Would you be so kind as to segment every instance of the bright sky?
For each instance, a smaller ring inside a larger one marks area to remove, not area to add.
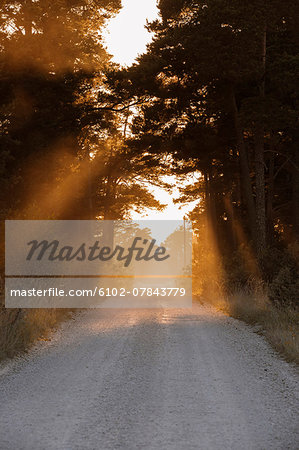
[[[147,20],[152,21],[158,17],[158,10],[156,6],[156,0],[122,0],[123,7],[118,15],[108,23],[105,39],[109,53],[113,56],[113,61],[122,65],[130,66],[138,55],[144,53],[146,49],[146,45],[151,39],[151,35],[145,28]],[[150,190],[161,203],[169,206],[162,212],[153,212],[149,210],[146,214],[133,213],[131,217],[135,220],[145,219],[156,220],[182,220],[185,215],[194,208],[195,204],[193,203],[180,209],[179,206],[174,204],[172,199],[178,197],[178,192],[176,189],[172,196],[165,190],[157,188],[151,188]],[[176,179],[173,177],[172,183],[176,184]]]
[[[105,38],[109,53],[113,55],[113,60],[122,65],[131,65],[134,61],[138,54],[143,53],[146,49],[146,45],[151,39],[150,33],[144,28],[147,20],[152,21],[158,17],[158,11],[156,5],[156,0],[122,0],[123,7],[118,15],[113,19],[111,21],[107,28],[107,32]]]
[[[189,203],[188,205],[180,205],[172,203],[174,199],[179,197],[179,187],[183,187],[183,184],[179,183],[175,176],[170,177],[165,177],[165,181],[175,186],[173,190],[172,194],[170,194],[162,188],[152,187],[152,189],[149,185],[149,189],[159,201],[163,204],[168,204],[164,211],[153,211],[149,209],[147,212],[140,214],[133,211],[132,218],[135,220],[147,219],[148,220],[181,220],[197,205],[197,201]],[[194,180],[192,176],[189,176],[185,184],[191,184]]]

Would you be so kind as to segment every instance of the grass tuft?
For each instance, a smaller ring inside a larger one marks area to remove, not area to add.
[[[261,287],[256,288],[241,288],[230,294],[220,297],[215,301],[216,295],[211,295],[205,296],[205,299],[216,307],[234,318],[242,320],[248,324],[260,326],[260,333],[265,336],[268,341],[287,361],[299,364],[299,308],[291,304],[279,307],[273,304],[268,298]]]

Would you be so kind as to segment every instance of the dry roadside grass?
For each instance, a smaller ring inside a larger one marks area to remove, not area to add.
[[[28,350],[33,343],[40,339],[47,339],[49,333],[55,329],[63,321],[68,319],[71,314],[70,310],[64,309],[6,309],[2,306],[0,309],[0,361],[6,358],[11,358],[20,353]]]
[[[204,296],[204,299],[227,314],[237,319],[242,320],[248,324],[260,326],[260,333],[265,336],[268,341],[287,361],[299,364],[299,308],[289,306],[277,307],[267,299],[266,295],[261,289],[251,290],[239,289],[232,294],[223,296],[211,295]]]
[[[261,332],[267,339],[271,345],[289,361],[299,363],[299,309],[289,306],[281,307],[277,307],[272,304],[264,297],[258,297],[247,294],[243,292],[237,292],[231,296],[227,302],[227,312],[234,317],[245,321],[250,324],[259,324],[261,327]]]
[[[16,355],[29,349],[34,342],[40,339],[46,339],[51,331],[57,327],[59,323],[68,318],[71,314],[69,310],[63,310],[53,309],[49,310],[43,309],[32,309],[28,310],[14,309],[6,309],[2,306],[0,309],[0,360],[13,357]]]
[[[40,339],[47,339],[49,333],[55,329],[61,322],[68,319],[73,312],[67,309],[6,309],[4,306],[4,285],[3,280],[0,280],[0,361],[6,358],[10,358],[29,349],[34,342]]]

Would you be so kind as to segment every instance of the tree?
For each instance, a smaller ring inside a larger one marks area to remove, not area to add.
[[[58,174],[66,170],[72,171],[82,156],[82,132],[86,135],[95,123],[102,130],[113,128],[113,118],[111,112],[90,113],[89,106],[99,103],[94,90],[103,81],[103,71],[109,63],[109,58],[103,46],[100,31],[107,19],[120,8],[120,0],[72,0],[52,1],[46,0],[24,2],[8,1],[3,3],[0,42],[1,107],[0,111],[2,171],[2,203],[6,216],[9,210],[20,211],[28,208],[28,203],[34,204],[38,201],[41,214],[45,216],[53,213],[43,208],[41,197],[48,198],[57,182]],[[43,196],[37,195],[39,190],[43,190]]]
[[[294,229],[295,221],[289,216],[287,220],[285,214],[279,205],[273,207],[272,202],[284,205],[289,194],[280,181],[291,170],[293,178],[293,196],[297,198],[298,169],[295,159],[285,145],[289,138],[293,143],[298,105],[295,80],[298,61],[298,42],[295,31],[298,6],[290,2],[265,1],[256,0],[248,4],[238,1],[177,1],[161,0],[159,4],[161,19],[150,25],[155,37],[147,52],[131,68],[110,74],[109,85],[124,108],[130,102],[139,104],[139,113],[132,126],[137,140],[134,145],[153,154],[170,154],[179,161],[186,161],[192,170],[200,170],[204,176],[208,201],[206,205],[218,235],[221,227],[226,226],[224,218],[241,219],[261,262],[271,235],[266,229],[278,229],[278,223],[284,222],[284,230]],[[294,199],[287,207],[297,210]],[[284,89],[283,77],[287,77],[288,83]],[[266,217],[266,193],[267,197],[267,222]],[[273,214],[276,207],[279,214]],[[275,156],[273,165],[271,154]]]

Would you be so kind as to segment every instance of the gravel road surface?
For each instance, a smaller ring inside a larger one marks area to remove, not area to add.
[[[40,342],[28,355],[0,365],[0,450],[42,450],[129,449],[190,450],[299,449],[298,424],[298,378],[295,368],[281,359],[254,329],[207,306],[195,304],[192,309],[158,310],[91,310],[81,313],[61,327],[48,342]]]

